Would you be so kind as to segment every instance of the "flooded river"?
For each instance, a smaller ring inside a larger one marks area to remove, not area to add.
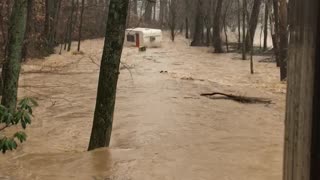
[[[19,92],[20,97],[34,97],[41,105],[35,109],[35,118],[32,125],[27,130],[28,138],[27,142],[19,146],[18,150],[0,156],[0,180],[19,180],[32,179],[41,180],[149,180],[280,180],[282,175],[282,162],[285,85],[279,82],[278,70],[273,63],[261,63],[255,61],[255,75],[250,75],[249,62],[240,60],[241,55],[232,53],[218,55],[210,52],[209,48],[190,48],[186,40],[179,38],[173,43],[166,39],[162,48],[148,50],[140,53],[136,48],[124,48],[121,73],[119,81],[111,147],[90,152],[86,152],[89,140],[95,103],[100,58],[104,40],[90,40],[83,42],[83,54],[65,53],[53,55],[43,60],[33,60],[23,66]],[[273,103],[269,105],[259,104],[242,104],[224,99],[215,100],[200,96],[200,94],[214,91],[252,96],[266,97],[272,99]]]

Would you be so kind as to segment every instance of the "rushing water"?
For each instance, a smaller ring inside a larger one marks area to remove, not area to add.
[[[214,179],[225,180],[281,180],[282,166],[283,123],[285,85],[278,82],[278,70],[273,63],[255,63],[256,75],[249,75],[249,61],[241,61],[239,54],[211,54],[207,48],[191,48],[186,41],[179,39],[174,44],[166,40],[162,48],[149,49],[145,52],[139,52],[134,48],[125,48],[123,55],[123,63],[118,89],[111,148],[86,152],[91,129],[99,68],[97,64],[101,55],[103,40],[90,40],[83,43],[84,55],[75,55],[68,53],[53,55],[43,60],[34,60],[24,65],[20,85],[20,97],[27,96],[36,98],[41,106],[35,109],[35,119],[27,131],[28,141],[20,146],[18,150],[0,156],[0,179],[23,179],[67,180],[71,179],[98,180],[102,179],[131,180],[210,180]],[[272,105],[252,104],[243,104],[223,99],[214,100],[199,96],[199,93],[217,91],[252,96],[268,97],[274,101]]]

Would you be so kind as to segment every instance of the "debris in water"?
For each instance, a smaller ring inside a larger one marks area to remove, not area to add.
[[[168,71],[164,71],[162,70],[159,72],[163,74],[164,73],[168,73]]]
[[[139,47],[139,51],[141,52],[145,52],[146,51],[146,47]]]
[[[222,93],[218,92],[214,92],[212,93],[205,93],[201,94],[201,96],[205,96],[212,99],[230,99],[240,103],[249,104],[259,104],[257,103],[266,104],[271,104],[272,101],[271,100],[266,98],[252,97],[240,96],[229,94]],[[214,97],[212,96],[218,95],[225,96],[225,98]]]

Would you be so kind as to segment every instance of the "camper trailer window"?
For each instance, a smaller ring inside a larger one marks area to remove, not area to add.
[[[130,42],[135,42],[135,38],[134,35],[132,35],[128,34],[127,37],[127,41]]]
[[[157,39],[153,36],[150,37],[150,42],[153,42]]]

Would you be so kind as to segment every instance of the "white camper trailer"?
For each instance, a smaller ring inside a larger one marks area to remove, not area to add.
[[[160,29],[140,28],[136,28],[132,29],[128,29],[126,30],[125,43],[128,46],[139,47],[137,48],[144,47],[159,47],[161,46],[162,38],[162,32]]]

